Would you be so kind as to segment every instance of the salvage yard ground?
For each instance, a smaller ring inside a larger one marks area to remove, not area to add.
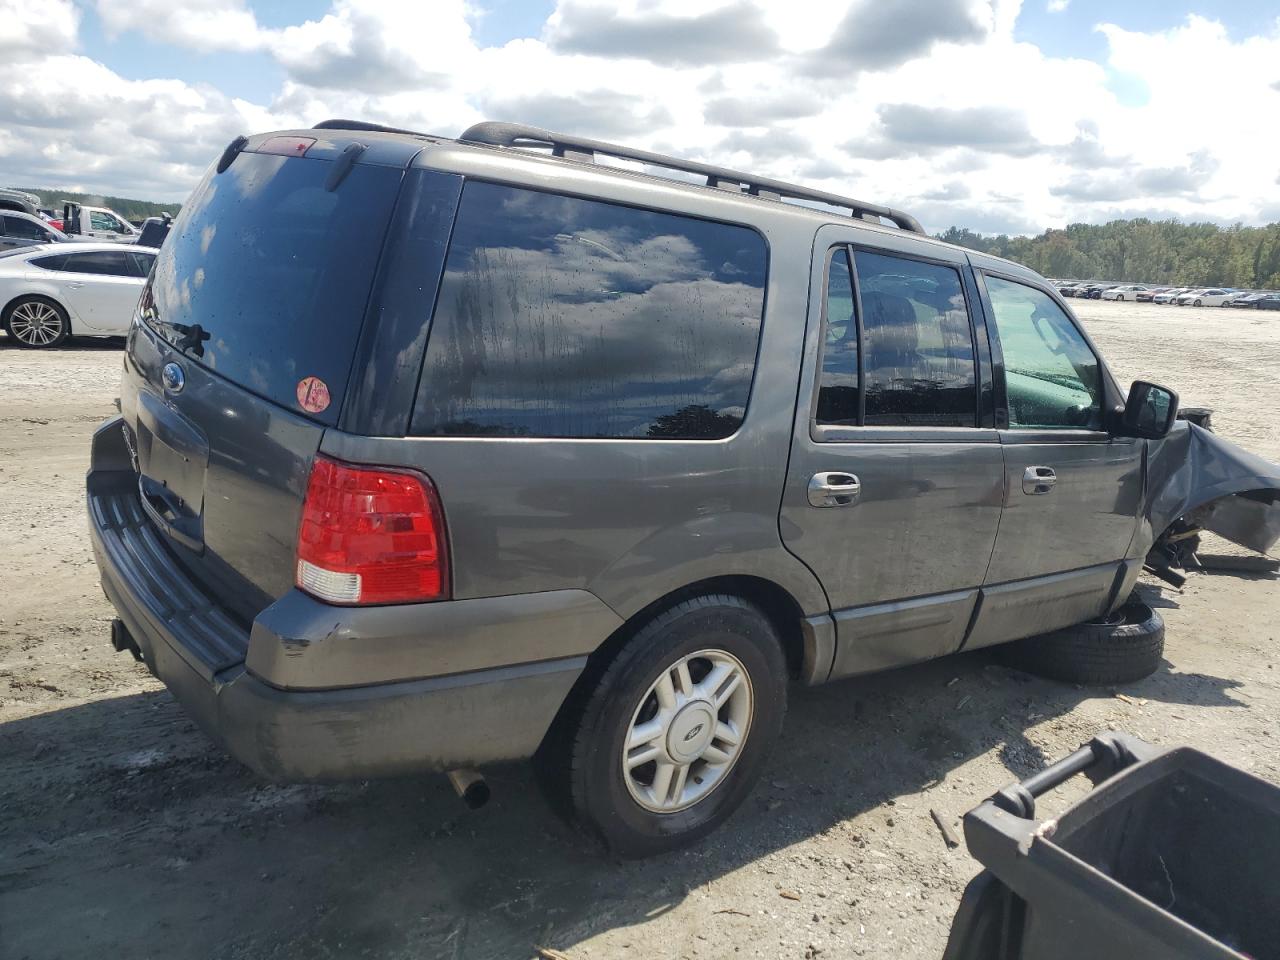
[[[1182,592],[1148,580],[1141,588],[1169,625],[1166,664],[1153,678],[1118,689],[1076,689],[1007,670],[987,651],[795,694],[784,734],[760,787],[719,833],[691,851],[639,863],[615,863],[575,836],[549,813],[522,765],[490,771],[495,800],[478,813],[466,812],[441,776],[333,786],[266,786],[210,745],[142,666],[111,652],[106,636],[112,613],[98,586],[83,515],[82,483],[92,429],[111,412],[120,370],[119,344],[83,342],[52,353],[19,351],[0,335],[0,794],[0,960],[58,958],[533,957],[542,946],[573,958],[939,957],[963,886],[978,869],[963,847],[948,850],[930,810],[958,830],[961,814],[999,787],[1066,753],[1103,728],[1125,729],[1158,743],[1194,745],[1270,780],[1280,783],[1280,587],[1273,576],[1194,575]],[[1081,301],[1074,306],[1124,382],[1139,376],[1172,386],[1187,404],[1212,406],[1218,432],[1271,459],[1280,457],[1280,314]]]

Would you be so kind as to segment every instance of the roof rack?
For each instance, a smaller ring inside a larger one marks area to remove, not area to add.
[[[594,162],[596,153],[707,177],[705,186],[727,190],[775,200],[790,199],[811,201],[850,210],[855,217],[872,222],[887,220],[903,230],[924,235],[925,231],[919,222],[909,214],[891,208],[785,182],[756,176],[709,164],[679,159],[630,147],[595,140],[564,135],[521,124],[488,121],[473,125],[459,136],[460,141],[505,147],[548,147],[555,156],[586,162]],[[343,124],[347,121],[328,121],[320,126]]]

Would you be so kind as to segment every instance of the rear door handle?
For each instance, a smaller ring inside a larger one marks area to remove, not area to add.
[[[1056,473],[1052,468],[1044,466],[1029,466],[1024,470],[1023,483],[1023,493],[1029,495],[1044,495],[1052,492],[1058,482]]]
[[[845,472],[821,472],[813,475],[808,484],[808,499],[811,506],[818,507],[837,507],[853,505],[858,501],[861,489],[860,482],[856,476]]]

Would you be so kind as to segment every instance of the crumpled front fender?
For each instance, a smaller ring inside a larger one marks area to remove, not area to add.
[[[1209,431],[1185,421],[1178,421],[1166,439],[1149,442],[1147,473],[1147,504],[1131,555],[1141,557],[1174,522],[1185,517],[1194,524],[1264,554],[1280,539],[1280,466],[1251,453]]]

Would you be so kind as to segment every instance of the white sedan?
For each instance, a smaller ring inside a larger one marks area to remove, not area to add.
[[[1193,290],[1177,298],[1177,305],[1210,306],[1222,306],[1236,295],[1234,292],[1219,288],[1206,288]]]
[[[143,286],[159,251],[152,248],[106,243],[76,243],[25,247],[0,254],[0,319],[9,337],[21,347],[39,348],[56,347],[70,336],[123,336],[128,330]]]
[[[1145,292],[1148,288],[1143,285],[1132,284],[1112,287],[1101,292],[1101,299],[1105,300],[1120,301],[1136,301],[1138,292]]]

